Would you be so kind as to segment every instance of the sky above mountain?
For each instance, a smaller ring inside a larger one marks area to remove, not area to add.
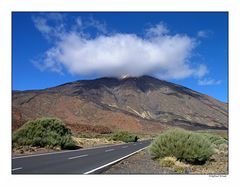
[[[214,97],[227,103],[228,83],[228,17],[227,13],[182,13],[164,12],[166,13],[152,12],[140,12],[136,13],[116,12],[109,13],[99,12],[69,13],[65,12],[61,13],[57,12],[51,13],[42,12],[28,13],[17,12],[12,14],[12,81],[14,90],[18,90],[41,89],[80,79],[92,79],[102,77],[116,77],[131,76],[138,77],[144,75],[149,75],[179,84]]]

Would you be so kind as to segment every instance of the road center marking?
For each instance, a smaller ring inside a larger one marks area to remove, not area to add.
[[[124,146],[121,148],[127,148],[129,146]]]
[[[12,171],[14,171],[24,169],[21,167],[16,168],[12,169]]]
[[[67,158],[70,160],[78,158],[80,158],[88,156],[88,154],[84,154],[86,155],[83,155],[71,157]]]
[[[113,150],[115,149],[107,149],[109,150],[105,150],[105,152],[115,151]]]

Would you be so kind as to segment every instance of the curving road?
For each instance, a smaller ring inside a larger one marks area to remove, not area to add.
[[[110,145],[102,147],[98,147],[86,149],[81,149],[77,150],[56,152],[50,153],[12,157],[12,174],[84,174],[99,173],[105,168],[110,165],[115,163],[133,154],[144,149],[150,144],[151,140],[139,141],[141,142],[123,144],[117,145]]]

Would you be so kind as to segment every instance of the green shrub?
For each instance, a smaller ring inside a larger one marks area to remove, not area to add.
[[[65,127],[63,122],[60,120],[53,118],[41,118],[43,119],[38,119],[31,121],[29,121],[26,123],[20,128],[15,132],[13,134],[13,139],[12,139],[14,147],[19,146],[31,146],[44,147],[51,148],[60,147],[64,149],[70,148],[71,149],[75,146],[74,142],[71,138],[71,130]]]
[[[74,141],[73,141],[71,136],[69,135],[65,136],[61,139],[61,149],[76,149],[76,146]]]
[[[228,141],[222,137],[217,135],[207,133],[203,133],[202,135],[209,140],[210,140],[210,142],[218,146],[219,145],[224,144],[228,144]]]
[[[214,150],[210,141],[206,139],[201,135],[196,133],[190,132],[184,130],[178,129],[174,129],[161,134],[152,143],[149,148],[150,153],[155,157],[153,158],[163,158],[168,156],[172,156],[177,158],[178,160],[183,161],[181,160],[191,163],[201,164],[208,160],[213,155],[214,151]]]
[[[116,141],[122,141],[127,143],[130,142],[138,142],[136,141],[140,138],[138,136],[131,134],[130,134],[127,132],[117,132],[119,133],[115,133],[112,137],[113,140]]]

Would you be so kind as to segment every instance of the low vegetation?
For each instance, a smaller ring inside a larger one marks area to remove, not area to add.
[[[179,161],[174,157],[165,157],[161,159],[160,160],[160,165],[163,167],[167,167],[172,168],[178,173],[184,173],[188,172],[189,165],[186,164],[180,161]]]
[[[227,131],[208,130],[196,131],[192,132],[184,130],[177,129],[172,127],[173,128],[164,131],[160,134],[153,139],[155,139],[150,146],[150,148],[144,150],[114,165],[104,173],[109,174],[120,174],[124,173],[137,174],[177,174],[175,173],[184,174],[224,174],[222,175],[228,174],[228,150]],[[206,158],[205,151],[210,152],[205,160],[206,161],[198,162],[200,158],[203,154]],[[196,156],[198,160],[193,162],[184,160],[189,158],[190,155],[192,161]],[[178,158],[177,154],[180,154],[182,158]],[[208,148],[207,146],[202,144],[204,143],[208,144]],[[200,148],[201,150],[196,149]]]
[[[127,143],[130,142],[138,142],[136,141],[140,138],[136,135],[134,135],[127,132],[117,132],[119,133],[115,133],[112,137],[113,140],[116,141],[122,141]]]
[[[206,138],[213,144],[217,146],[223,144],[228,144],[228,141],[224,138],[220,136],[213,134],[207,133],[203,133],[200,135],[202,135]]]
[[[165,157],[161,159],[160,160],[160,165],[164,167],[172,167],[176,164],[174,163],[178,160],[174,157]]]
[[[16,154],[40,152],[46,152],[54,150],[68,149],[85,148],[109,144],[115,144],[132,142],[136,142],[139,138],[138,136],[127,132],[105,133],[90,132],[72,133],[64,124],[61,120],[54,118],[42,118],[26,122],[23,126],[14,132],[12,137],[13,151]]]
[[[26,146],[40,147],[44,147],[52,149],[56,148],[65,149],[73,149],[77,148],[72,138],[70,129],[66,128],[64,124],[61,120],[53,118],[40,118],[42,119],[38,119],[31,121],[29,121],[16,131],[13,134],[12,143],[13,141],[13,147]]]
[[[210,159],[214,152],[214,149],[212,143],[202,135],[192,132],[187,131],[180,129],[173,129],[161,134],[154,140],[149,149],[151,154],[156,158],[162,158],[170,156],[174,157],[178,160],[194,164],[203,164],[208,160]]]
[[[101,134],[103,133],[85,132],[80,132],[82,133],[77,133],[73,134],[73,139],[76,143],[79,146],[83,148],[89,148],[101,145],[116,144],[126,143],[130,142],[134,142],[138,140],[140,138],[137,135],[126,132],[107,133]],[[144,139],[145,139],[147,136],[149,140],[149,136],[145,135],[140,135],[140,137]]]
[[[212,135],[216,137],[217,135],[217,137],[221,137],[226,140],[228,140],[228,131],[224,130],[199,130],[198,133],[205,134],[211,136],[212,136]]]
[[[181,129],[172,129],[160,134],[151,144],[149,150],[151,156],[159,161],[161,167],[167,167],[174,171],[178,173],[193,173],[208,174],[213,173],[218,174],[227,173],[228,169],[228,143],[226,131],[217,132],[215,131],[206,131],[192,132]]]

